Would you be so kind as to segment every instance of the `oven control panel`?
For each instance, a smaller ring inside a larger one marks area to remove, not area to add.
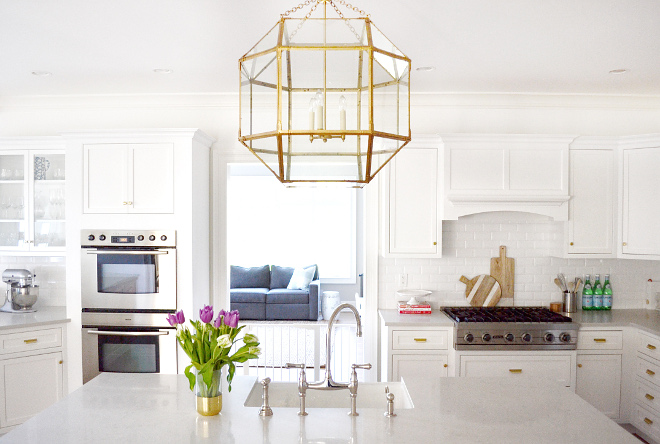
[[[503,324],[476,324],[461,326],[456,331],[455,345],[457,350],[556,350],[571,350],[577,348],[577,326],[570,324],[536,324],[514,323],[509,325]]]
[[[85,248],[98,247],[165,247],[176,248],[176,230],[94,230],[86,229],[81,231],[81,247]]]

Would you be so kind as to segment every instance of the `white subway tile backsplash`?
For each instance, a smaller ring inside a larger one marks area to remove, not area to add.
[[[443,222],[443,257],[438,259],[414,259],[380,258],[380,308],[396,308],[397,274],[408,273],[408,287],[432,290],[431,302],[434,306],[465,305],[465,285],[458,280],[462,274],[469,278],[490,272],[490,258],[499,256],[499,245],[507,246],[507,256],[515,259],[515,272],[514,304],[522,306],[547,306],[550,302],[561,301],[561,293],[554,283],[557,273],[563,272],[570,281],[576,276],[587,274],[611,274],[614,291],[613,308],[647,308],[646,282],[650,277],[660,281],[660,263],[653,261],[605,259],[567,259],[550,256],[562,249],[564,222],[549,221],[547,217],[520,213],[484,213]],[[502,300],[499,305],[508,305],[510,301]]]

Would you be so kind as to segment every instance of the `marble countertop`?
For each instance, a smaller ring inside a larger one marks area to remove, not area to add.
[[[37,311],[30,313],[14,313],[0,312],[0,331],[18,328],[40,326],[70,322],[66,315],[66,307],[43,306],[45,307],[37,307]]]
[[[431,314],[399,314],[397,309],[383,309],[379,311],[379,315],[386,326],[417,327],[453,327],[455,323],[440,310],[433,310]]]
[[[382,415],[386,408],[359,409],[360,417],[349,417],[346,409],[308,409],[309,417],[298,417],[296,408],[273,408],[273,417],[261,418],[256,407],[243,407],[244,402],[256,378],[245,376],[235,376],[231,394],[224,389],[222,414],[214,417],[202,417],[195,412],[195,400],[184,375],[124,374],[104,373],[1,438],[0,443],[46,442],[56,444],[136,442],[143,443],[221,442],[225,443],[365,443],[424,443],[428,442],[459,443],[534,443],[637,444],[637,440],[608,418],[569,390],[560,388],[552,383],[521,379],[463,378],[433,378],[428,381],[407,384],[415,408],[396,410],[397,417],[387,418]]]

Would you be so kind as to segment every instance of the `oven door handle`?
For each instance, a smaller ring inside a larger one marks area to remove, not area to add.
[[[91,330],[87,332],[88,334],[97,335],[122,336],[146,336],[165,335],[169,335],[169,330],[161,330],[150,332],[133,332],[111,331],[105,331]]]
[[[165,255],[169,253],[168,251],[160,250],[119,250],[121,251],[113,250],[86,250],[87,254],[91,254],[124,255]]]

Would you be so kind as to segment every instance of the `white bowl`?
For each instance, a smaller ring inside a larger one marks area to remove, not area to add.
[[[406,299],[408,305],[416,305],[420,303],[419,297],[420,298],[430,295],[433,292],[426,290],[404,289],[406,290],[400,290],[396,291],[397,299],[398,300],[402,299]]]

